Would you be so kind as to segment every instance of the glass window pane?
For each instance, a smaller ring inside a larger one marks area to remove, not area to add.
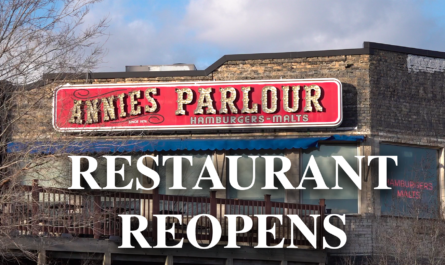
[[[35,158],[28,162],[21,163],[22,170],[23,174],[21,177],[21,183],[24,185],[32,185],[34,179],[39,179],[39,185],[44,187],[48,187],[65,188],[71,186],[71,162],[69,159],[59,158],[55,158],[51,157],[49,158]]]
[[[234,198],[250,200],[264,200],[264,195],[269,194],[271,195],[271,201],[284,202],[285,198],[285,192],[284,188],[279,181],[275,177],[275,186],[279,189],[273,190],[266,190],[262,189],[265,185],[265,160],[262,156],[284,156],[284,154],[277,151],[266,150],[254,151],[245,150],[243,151],[231,152],[231,155],[241,156],[238,160],[238,166],[237,170],[238,178],[238,182],[241,187],[247,187],[252,183],[253,175],[253,160],[247,156],[260,156],[255,162],[255,183],[250,189],[242,191],[232,188],[227,178],[228,186],[228,198]],[[274,167],[275,171],[279,171],[282,167],[282,161],[279,159],[274,159]],[[227,172],[229,172],[229,166],[227,160]]]
[[[358,188],[340,167],[339,172],[339,186],[344,189],[338,190],[314,190],[316,183],[312,180],[308,180],[304,181],[303,186],[307,189],[302,191],[302,203],[307,204],[319,204],[319,199],[325,199],[327,209],[331,209],[333,213],[343,214],[358,213]],[[303,150],[302,173],[304,173],[310,158],[313,155],[327,187],[331,188],[335,186],[335,161],[331,156],[343,156],[352,168],[357,172],[357,149],[356,145],[338,145],[331,144],[327,145],[320,145],[318,149],[314,148]],[[313,177],[312,173],[309,169],[306,177]]]
[[[120,158],[116,158],[115,166],[115,170],[118,171],[124,166],[124,178],[119,174],[115,174],[115,187],[125,187],[133,180],[132,185],[130,189],[125,189],[117,190],[115,191],[127,192],[143,192],[140,190],[136,191],[136,179],[141,179],[142,175],[137,169],[137,160],[142,155],[131,155],[131,166],[126,159]],[[107,187],[107,160],[103,157],[96,158],[98,163],[98,167],[96,171],[92,173],[93,176],[100,187]],[[88,184],[84,183],[83,186],[85,186]]]
[[[382,212],[384,214],[407,216],[431,217],[437,213],[439,208],[438,202],[437,167],[438,169],[437,154],[437,150],[433,149],[415,147],[380,144],[380,155],[387,156],[398,156],[398,166],[392,161],[388,160],[387,166],[388,186],[393,190],[384,190],[380,191]]]
[[[168,155],[181,156],[192,156],[193,165],[192,167],[188,159],[182,159],[182,186],[187,189],[181,190],[174,190],[170,189],[173,185],[173,158],[168,159],[165,163],[165,166],[159,166],[160,181],[159,190],[160,194],[189,196],[204,197],[210,197],[210,188],[214,186],[211,180],[202,180],[199,185],[203,189],[192,189],[196,184],[200,174],[203,168],[208,154],[211,158],[211,153],[199,152],[193,152],[191,153],[178,153],[170,154]],[[206,169],[202,177],[209,177],[209,173]],[[162,158],[162,164],[164,164],[164,157],[166,154]]]

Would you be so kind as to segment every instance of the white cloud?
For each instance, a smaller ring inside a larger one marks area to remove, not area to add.
[[[341,0],[331,1],[253,0],[192,0],[188,7],[185,21],[188,26],[195,29],[197,40],[223,48],[243,52],[266,52],[356,48],[362,47],[364,41],[380,42],[406,46],[411,46],[437,48],[441,47],[438,40],[436,45],[427,42],[429,29],[436,27],[435,23],[421,14],[420,2],[412,1],[384,0],[351,1]]]
[[[370,41],[428,49],[443,50],[444,34],[434,34],[442,30],[437,23],[437,18],[428,18],[421,10],[422,2],[414,0],[407,1],[397,0],[370,0],[354,1],[338,0],[334,1],[320,0],[295,1],[291,0],[192,0],[188,2],[179,2],[184,8],[170,8],[173,6],[156,7],[160,2],[148,1],[144,6],[130,5],[125,0],[103,1],[95,6],[87,18],[91,21],[108,14],[110,18],[109,38],[105,45],[108,51],[103,63],[96,71],[124,71],[126,65],[154,64],[195,63],[201,70],[225,54],[242,53],[258,53],[334,49],[361,48],[364,41]]]
[[[110,27],[108,28],[109,36],[101,40],[108,52],[101,65],[94,71],[107,72],[120,72],[125,71],[125,66],[130,65],[165,64],[170,64],[180,62],[192,62],[196,57],[191,48],[184,51],[180,41],[187,40],[184,36],[186,32],[179,22],[181,18],[167,11],[162,13],[157,13],[152,10],[148,2],[144,6],[140,6],[140,10],[135,10],[128,6],[128,2],[120,0],[114,1],[104,1],[94,6],[87,18],[87,23],[92,23],[97,19],[108,15]]]

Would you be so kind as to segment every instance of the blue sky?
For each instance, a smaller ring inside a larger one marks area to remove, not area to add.
[[[104,0],[92,7],[85,23],[94,23],[99,17],[108,16],[109,20],[108,36],[99,40],[108,52],[95,72],[114,72],[125,71],[125,65],[138,65],[188,63],[193,63],[200,69],[204,69],[225,54],[280,52],[356,48],[362,47],[364,41],[369,41],[434,50],[445,51],[445,1],[389,0],[364,0],[358,1],[336,0],[208,0],[148,0],[144,1]]]

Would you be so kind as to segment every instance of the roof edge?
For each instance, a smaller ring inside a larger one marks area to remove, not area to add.
[[[441,58],[445,59],[445,52],[436,51],[423,49],[407,47],[403,46],[392,45],[380,43],[370,42],[364,42],[364,48],[368,48],[370,50],[380,50],[409,54],[423,56],[439,58]]]
[[[364,42],[363,48],[351,49],[328,50],[310,51],[294,52],[272,53],[241,54],[225,55],[204,70],[181,71],[131,72],[104,72],[88,73],[88,79],[103,79],[126,78],[138,78],[161,77],[181,77],[190,76],[188,77],[199,76],[204,77],[209,75],[228,61],[249,60],[274,59],[285,59],[294,58],[317,57],[338,56],[353,55],[368,55],[373,54],[373,50],[380,50],[431,57],[440,58],[445,58],[445,52],[436,51],[399,46],[372,42]],[[59,73],[52,74],[43,74],[43,80],[54,80],[80,76],[79,74]]]

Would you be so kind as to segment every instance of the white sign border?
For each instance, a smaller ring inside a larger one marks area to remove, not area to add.
[[[320,79],[288,79],[254,80],[215,81],[207,82],[170,82],[148,83],[115,83],[72,85],[66,84],[54,90],[52,116],[52,124],[54,129],[59,132],[78,132],[95,131],[99,132],[104,131],[166,131],[189,130],[229,129],[233,130],[242,129],[271,129],[294,128],[319,127],[321,128],[330,127],[337,127],[343,122],[342,88],[342,84],[338,79],[332,78],[322,78]],[[337,83],[338,103],[338,111],[339,115],[336,121],[332,122],[296,123],[270,124],[272,123],[262,124],[256,123],[227,126],[223,126],[219,124],[187,125],[175,125],[157,126],[153,129],[146,125],[142,126],[96,127],[70,128],[60,128],[55,125],[56,117],[56,110],[57,92],[64,89],[78,88],[79,89],[91,89],[107,87],[141,87],[145,86],[150,87],[194,86],[199,86],[221,84],[231,84],[235,85],[242,84],[255,84],[284,83],[292,83],[294,82],[303,82],[307,83],[314,82],[320,83],[333,82]]]

